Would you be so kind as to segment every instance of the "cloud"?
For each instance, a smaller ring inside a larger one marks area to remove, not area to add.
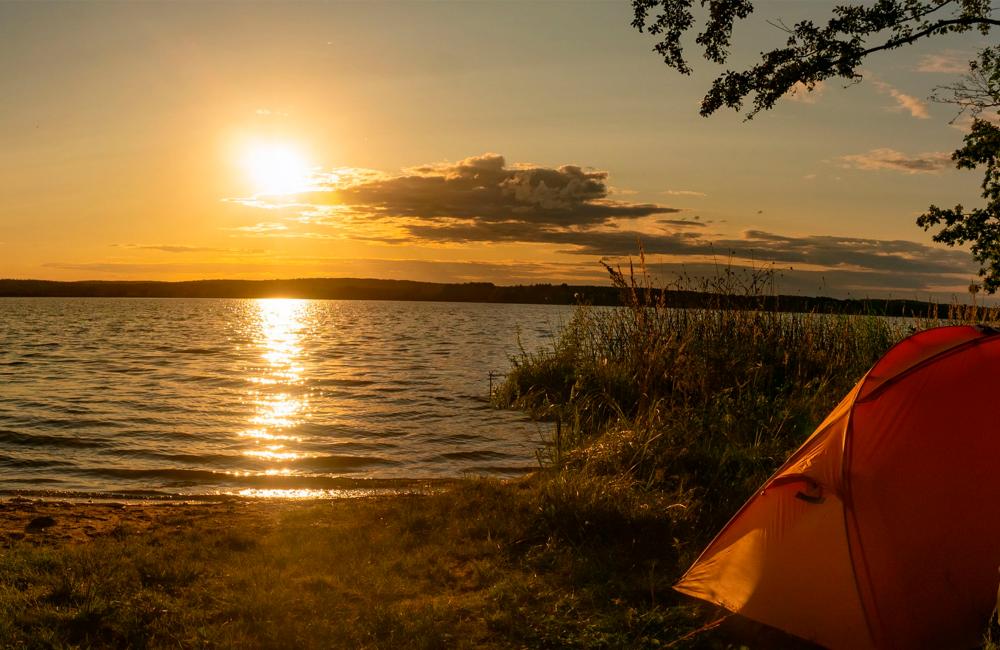
[[[916,69],[918,72],[933,73],[961,74],[969,71],[969,56],[953,50],[948,50],[935,54],[923,55],[918,62]]]
[[[807,270],[774,267],[774,292],[782,294],[863,298],[871,297],[950,301],[956,297],[966,298],[965,288],[969,282],[969,276],[949,276],[945,278],[934,273],[898,273],[881,271]],[[670,284],[680,278],[710,278],[719,276],[720,268],[727,268],[738,275],[749,273],[754,269],[761,269],[760,264],[754,267],[723,261],[719,263],[647,263],[647,268],[661,284]],[[695,282],[689,286],[696,289],[700,286]]]
[[[166,245],[162,244],[154,245],[128,244],[111,244],[112,247],[136,250],[152,250],[170,253],[189,253],[202,252],[225,253],[254,254],[261,254],[267,252],[263,249],[241,249],[178,245]]]
[[[952,166],[951,154],[944,152],[929,152],[913,155],[908,155],[889,148],[877,148],[864,153],[839,156],[842,166],[864,170],[893,170],[909,174],[924,173],[934,173]]]
[[[691,278],[717,277],[721,267],[729,266],[738,272],[751,266],[735,256],[731,262],[723,243],[738,243],[746,255],[748,246],[756,247],[754,267],[759,269],[774,261],[776,292],[808,295],[910,297],[946,299],[962,294],[973,274],[967,255],[957,251],[936,249],[914,242],[818,236],[789,237],[751,230],[733,242],[717,242],[715,246],[693,248],[700,253],[708,251],[716,254],[716,261],[694,258],[663,262],[656,256],[659,249],[646,238],[647,266],[660,284],[671,284],[679,275]],[[436,282],[490,281],[499,284],[564,282],[606,285],[608,275],[594,260],[583,257],[577,262],[514,260],[505,263],[467,260],[428,260],[275,256],[251,261],[172,262],[166,263],[111,261],[46,263],[45,268],[85,273],[92,278],[119,278],[140,275],[147,278],[198,279],[207,277],[230,278],[324,277],[397,278]],[[789,268],[788,259],[806,259],[807,266],[814,267],[813,260],[830,259],[851,262],[830,268]],[[929,257],[932,263],[925,267],[917,260]],[[882,257],[873,265],[868,256]],[[635,254],[635,248],[627,248],[623,254]],[[613,263],[625,261],[622,257],[608,259]]]
[[[967,111],[962,113],[956,118],[949,122],[949,126],[965,133],[970,132],[974,121],[976,119],[992,123],[993,125],[1000,126],[1000,111],[984,111],[974,116]]]
[[[706,228],[707,222],[697,220],[675,219],[658,219],[657,223],[677,228]]]
[[[796,102],[806,104],[816,104],[826,89],[825,82],[819,81],[812,85],[812,87],[802,82],[796,82],[785,95],[786,99]]]
[[[904,93],[887,83],[877,80],[873,82],[876,88],[884,94],[888,94],[895,100],[897,105],[889,109],[890,110],[909,112],[912,117],[919,119],[928,119],[930,116],[925,102],[913,96]]]
[[[624,230],[556,230],[540,227],[529,233],[508,224],[479,224],[442,226],[414,225],[409,230],[414,237],[426,241],[462,243],[483,242],[541,242],[566,246],[561,252],[606,257],[623,257],[636,254],[640,246],[648,255],[666,255],[682,257],[708,257],[731,254],[740,259],[802,265],[850,271],[874,271],[898,273],[967,274],[976,272],[968,253],[960,250],[939,248],[904,240],[884,240],[822,235],[788,236],[748,229],[740,238],[721,238],[688,231],[653,233]]]
[[[493,282],[499,284],[567,282],[606,284],[607,274],[601,266],[590,260],[570,263],[517,260],[509,262],[487,262],[468,260],[424,260],[314,257],[276,257],[252,262],[225,261],[173,263],[126,262],[122,261],[70,262],[50,262],[42,266],[50,269],[85,273],[92,278],[120,278],[140,275],[148,279],[177,278],[203,279],[209,277],[233,279],[259,279],[319,277],[342,277],[398,279],[433,282]]]
[[[421,165],[393,175],[373,170],[341,169],[325,173],[316,184],[322,189],[300,195],[295,200],[309,209],[308,216],[242,227],[239,232],[256,237],[325,237],[375,243],[402,249],[515,244],[538,244],[574,259],[600,258],[618,260],[637,253],[640,247],[663,263],[710,264],[714,258],[732,256],[738,263],[767,262],[795,268],[795,273],[825,273],[848,286],[866,287],[865,282],[885,281],[884,287],[923,288],[940,284],[965,285],[976,270],[967,252],[908,241],[813,235],[795,236],[750,229],[738,236],[718,234],[711,221],[680,218],[680,210],[660,204],[611,200],[607,173],[573,165],[554,167],[508,163],[498,154],[485,154],[457,162]],[[842,157],[842,165],[867,170],[889,169],[908,173],[933,172],[950,166],[949,154],[936,152],[909,156],[891,149],[878,149]],[[573,273],[582,273],[586,265],[582,260]]]
[[[665,195],[672,196],[693,197],[702,198],[707,197],[707,194],[702,192],[687,190],[667,190],[662,192]]]
[[[469,219],[486,223],[511,222],[557,226],[592,226],[616,220],[679,212],[678,209],[652,203],[638,203],[609,199],[608,172],[589,170],[577,165],[565,165],[555,168],[523,164],[507,165],[503,155],[488,153],[453,163],[437,163],[410,168],[395,176],[373,172],[346,174],[341,169],[329,175],[325,186],[319,191],[300,196],[299,200],[318,206],[329,205],[345,206],[374,217],[391,218],[407,217],[420,220]]]
[[[287,224],[280,222],[263,222],[252,225],[232,228],[232,230],[249,233],[267,233],[271,234],[286,231],[289,229]]]
[[[948,248],[933,247],[917,242],[902,240],[887,240],[823,235],[787,236],[756,230],[747,230],[741,239],[715,242],[717,246],[744,254],[749,251],[758,259],[783,263],[807,264],[835,269],[877,271],[898,273],[967,274],[976,270],[967,252]]]

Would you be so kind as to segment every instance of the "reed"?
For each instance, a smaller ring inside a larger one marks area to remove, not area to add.
[[[557,423],[543,459],[550,471],[592,482],[596,476],[627,483],[638,492],[670,499],[690,525],[684,544],[699,547],[788,455],[864,373],[892,344],[914,329],[917,323],[872,316],[782,313],[763,308],[773,281],[769,270],[736,271],[728,267],[706,283],[714,298],[711,309],[673,309],[667,304],[641,263],[638,268],[609,268],[611,279],[624,295],[624,308],[608,309],[580,306],[549,349],[521,354],[513,360],[511,372],[493,394],[495,405],[522,409]],[[748,297],[760,299],[761,309],[732,308],[734,304],[746,305]]]

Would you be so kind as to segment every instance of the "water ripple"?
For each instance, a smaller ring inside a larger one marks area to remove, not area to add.
[[[474,474],[513,476],[533,468],[541,430],[518,414],[493,410],[485,403],[489,372],[507,368],[509,355],[544,344],[569,315],[569,308],[550,306],[277,300],[0,299],[0,463],[4,490],[52,489],[73,492],[217,494],[221,492],[264,493],[275,490],[337,490],[348,480],[446,478]]]

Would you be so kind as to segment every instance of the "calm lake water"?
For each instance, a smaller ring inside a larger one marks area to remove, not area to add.
[[[491,409],[486,402],[489,371],[505,371],[520,339],[527,350],[547,343],[572,308],[550,306],[357,301],[168,299],[0,299],[0,490],[136,494],[184,494],[306,495],[336,492],[356,484],[355,479],[444,478],[470,474],[513,476],[537,466],[534,454],[546,429],[516,413]]]

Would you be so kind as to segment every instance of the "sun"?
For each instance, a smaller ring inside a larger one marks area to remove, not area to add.
[[[256,142],[246,146],[242,154],[241,162],[257,195],[285,195],[298,193],[307,189],[309,184],[310,167],[306,158],[300,149],[290,142]]]

